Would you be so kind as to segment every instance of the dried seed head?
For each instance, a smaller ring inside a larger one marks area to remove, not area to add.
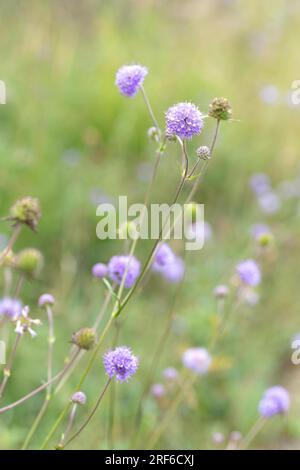
[[[232,114],[232,110],[231,106],[229,102],[226,98],[221,97],[219,98],[214,98],[212,102],[209,106],[209,116],[210,116],[218,120],[227,120],[231,118]]]
[[[196,153],[198,157],[199,158],[205,160],[209,160],[210,158],[210,153],[211,155],[210,148],[207,146],[201,146],[197,148]]]
[[[38,275],[41,270],[43,266],[43,257],[42,253],[38,250],[34,248],[27,248],[18,253],[16,258],[15,267],[21,271],[25,274],[30,276],[34,276]]]
[[[95,346],[97,338],[96,337],[96,333],[94,329],[86,327],[82,328],[77,332],[73,334],[72,339],[72,343],[79,347],[78,348],[86,350],[90,350]]]
[[[23,198],[19,200],[11,207],[10,212],[10,218],[17,223],[27,224],[34,232],[36,230],[39,220],[41,216],[41,211],[39,201],[38,199],[29,196]]]

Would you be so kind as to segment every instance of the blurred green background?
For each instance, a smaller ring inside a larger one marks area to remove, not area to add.
[[[99,241],[96,236],[96,207],[100,202],[114,200],[121,194],[128,195],[130,202],[142,202],[147,185],[147,175],[154,161],[155,148],[145,136],[151,123],[140,94],[133,99],[122,98],[114,84],[116,70],[123,64],[138,62],[150,68],[145,87],[162,127],[166,109],[174,103],[187,100],[196,103],[205,114],[214,96],[226,96],[232,104],[234,120],[223,124],[213,160],[196,200],[205,203],[205,215],[213,230],[213,236],[203,249],[189,257],[186,279],[176,305],[176,322],[159,365],[156,381],[161,382],[161,371],[168,366],[180,367],[182,351],[189,346],[209,346],[217,307],[212,292],[217,283],[229,283],[238,260],[255,256],[256,246],[250,235],[250,225],[259,222],[269,223],[275,238],[275,248],[263,263],[264,273],[259,304],[251,308],[246,306],[233,315],[230,331],[216,349],[221,363],[228,364],[197,383],[193,394],[180,408],[159,443],[159,448],[213,448],[212,433],[219,431],[226,435],[235,430],[245,433],[257,418],[257,404],[265,387],[280,383],[291,391],[292,411],[287,419],[274,418],[266,427],[256,442],[259,447],[300,448],[300,404],[297,395],[298,370],[291,362],[291,338],[300,330],[299,309],[299,197],[282,197],[281,208],[276,214],[266,215],[260,209],[247,181],[253,173],[266,172],[278,192],[284,181],[294,181],[299,175],[299,108],[291,103],[291,82],[299,78],[299,51],[300,1],[176,0],[153,0],[1,1],[0,79],[7,84],[7,104],[0,106],[0,213],[3,217],[17,198],[30,194],[40,199],[43,212],[37,235],[25,228],[15,247],[16,252],[26,246],[35,246],[44,253],[45,265],[39,280],[26,282],[22,290],[22,301],[29,304],[34,315],[41,316],[36,306],[39,294],[49,290],[56,298],[56,320],[55,371],[60,369],[73,331],[94,321],[105,291],[90,275],[91,266],[98,261],[107,262],[111,256],[123,252],[122,241]],[[127,306],[128,320],[124,322],[120,342],[131,346],[141,361],[139,373],[129,384],[116,386],[115,448],[128,448],[128,434],[155,346],[163,329],[175,287],[153,276],[144,291]],[[46,318],[35,341],[27,338],[22,341],[5,400],[9,403],[35,387],[45,377],[47,324]],[[0,417],[0,448],[19,448],[43,400],[43,395]],[[170,201],[178,180],[178,149],[170,145],[163,159],[152,197],[153,201]],[[90,426],[74,444],[73,448],[106,448],[109,402],[107,398]],[[37,448],[80,377],[77,371],[52,403],[32,442],[32,447]],[[146,404],[141,436],[143,445],[160,418],[163,408],[149,395]],[[84,389],[91,406],[105,380],[100,359]],[[190,151],[210,142],[215,124],[208,119],[203,134],[190,144]],[[144,260],[150,244],[143,242],[138,245],[137,256]],[[1,222],[0,233],[7,236],[11,230],[6,222]],[[104,343],[103,351],[113,343],[111,334]],[[81,420],[87,411],[80,411]]]

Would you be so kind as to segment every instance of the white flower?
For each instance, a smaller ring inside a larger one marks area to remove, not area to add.
[[[31,337],[35,337],[37,334],[31,327],[31,325],[37,325],[37,326],[41,325],[41,321],[38,319],[33,319],[29,317],[29,311],[30,311],[28,306],[25,306],[22,310],[20,317],[17,319],[16,324],[15,332],[22,335],[26,332],[30,333]]]

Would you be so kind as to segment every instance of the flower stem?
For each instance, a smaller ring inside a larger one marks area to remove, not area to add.
[[[74,421],[77,409],[77,405],[75,402],[74,404],[70,412],[70,413],[67,426],[65,431],[62,436],[60,442],[58,446],[61,450],[62,449],[64,445],[64,443],[71,430],[73,426]]]
[[[159,133],[160,133],[160,130],[157,119],[156,118],[152,108],[149,100],[146,93],[143,85],[141,85],[140,88],[142,95],[149,113],[154,125]]]
[[[265,425],[267,420],[264,417],[260,416],[256,422],[254,424],[247,434],[243,439],[240,444],[238,448],[239,450],[243,450],[247,449],[252,442],[264,426]]]
[[[46,412],[50,402],[51,398],[52,382],[51,384],[52,376],[53,350],[55,340],[54,331],[54,327],[53,314],[50,305],[46,305],[46,310],[48,318],[48,325],[49,329],[48,336],[48,349],[47,372],[47,380],[49,384],[46,391],[46,396],[41,408],[38,413],[32,425],[22,446],[21,450],[26,450],[41,420]]]
[[[63,449],[73,441],[85,428],[89,423],[96,412],[105,394],[106,390],[107,390],[112,379],[110,378],[109,378],[106,383],[104,388],[101,393],[95,405],[90,414],[86,420],[75,434],[74,433],[68,441],[62,446],[62,450]]]
[[[14,226],[13,231],[7,245],[4,249],[0,255],[0,263],[2,262],[12,248],[18,237],[20,233],[22,227],[21,224],[18,223]]]
[[[8,405],[2,408],[0,408],[0,414],[2,414],[12,409],[28,400],[47,388],[50,384],[54,382],[62,376],[68,369],[68,368],[72,362],[77,356],[77,355],[79,351],[78,349],[69,364],[66,365],[65,368],[52,378],[50,382],[46,382],[46,383],[40,386],[24,396],[20,399],[15,402]]]
[[[0,399],[2,399],[7,383],[11,375],[11,371],[13,363],[16,353],[18,345],[23,334],[17,333],[15,339],[10,355],[8,361],[7,365],[4,369],[4,376],[2,382],[0,386]]]

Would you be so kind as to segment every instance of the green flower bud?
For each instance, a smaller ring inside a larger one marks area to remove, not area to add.
[[[41,212],[39,203],[38,199],[29,196],[23,198],[19,200],[11,207],[10,212],[10,218],[17,223],[27,224],[33,231],[35,231],[41,216]]]
[[[260,235],[257,240],[259,245],[262,247],[267,247],[274,243],[274,238],[272,234],[270,233],[264,233]]]
[[[86,350],[90,350],[95,346],[97,338],[96,337],[96,333],[94,329],[86,327],[85,327],[83,328],[82,328],[77,332],[73,334],[71,342],[77,346],[78,348]]]
[[[232,114],[232,110],[231,106],[229,102],[226,98],[220,97],[222,98],[214,98],[212,102],[209,106],[209,116],[210,116],[218,120],[227,120],[231,118]]]
[[[38,250],[34,248],[27,248],[18,253],[16,257],[15,266],[18,269],[23,272],[23,273],[32,277],[38,275],[41,270],[43,266],[43,257],[42,253]]]

